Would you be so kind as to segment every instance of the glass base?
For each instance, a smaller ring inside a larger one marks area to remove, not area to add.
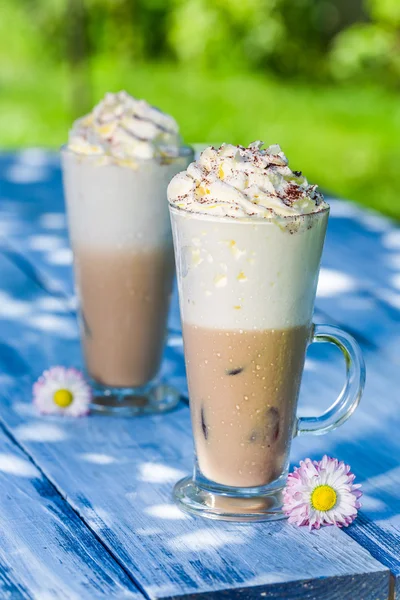
[[[244,495],[236,494],[218,493],[199,487],[191,477],[186,477],[175,485],[173,493],[175,502],[182,511],[194,515],[198,515],[206,518],[240,522],[261,521],[273,521],[285,518],[282,508],[282,487],[258,494]]]
[[[93,398],[90,407],[91,411],[98,414],[116,415],[125,417],[128,416],[139,416],[163,413],[171,410],[176,407],[180,399],[180,394],[174,387],[162,382],[150,383],[144,386],[136,388],[118,388],[105,386],[95,381],[91,380],[91,384],[93,393]]]

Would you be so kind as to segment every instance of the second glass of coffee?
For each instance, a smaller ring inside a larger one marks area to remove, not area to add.
[[[192,158],[192,151],[180,143],[178,128],[173,118],[123,92],[118,94],[110,94],[88,115],[74,124],[68,144],[62,150],[62,165],[81,325],[81,335],[87,371],[93,381],[94,406],[97,410],[136,414],[163,411],[173,407],[178,401],[178,392],[157,378],[165,341],[168,312],[175,268],[166,194],[167,185],[173,175],[185,168]]]
[[[173,179],[168,189],[175,247],[186,366],[196,456],[194,474],[178,483],[174,492],[177,503],[183,510],[211,518],[239,520],[281,519],[281,491],[286,479],[292,438],[298,433],[323,433],[338,426],[352,413],[360,398],[364,379],[363,360],[357,344],[348,334],[331,326],[313,326],[312,319],[320,262],[330,208],[316,189],[298,172],[292,172],[278,145],[263,150],[259,142],[247,148],[229,145],[205,150],[198,161]],[[296,410],[307,347],[313,340],[335,343],[345,354],[348,376],[343,392],[333,407],[320,417],[297,419]]]

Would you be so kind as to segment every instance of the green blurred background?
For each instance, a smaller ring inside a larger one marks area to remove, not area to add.
[[[400,198],[396,188],[400,170],[400,0],[0,0],[0,147],[5,149],[31,145],[56,147],[65,141],[71,120],[88,111],[107,91],[123,89],[138,97],[142,97],[175,116],[187,142],[229,142],[246,144],[255,139],[281,144],[293,168],[303,170],[309,179],[329,191],[400,218]]]

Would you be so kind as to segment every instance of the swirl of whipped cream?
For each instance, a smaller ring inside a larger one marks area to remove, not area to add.
[[[168,198],[171,205],[194,213],[206,213],[214,216],[271,218],[275,215],[280,216],[297,215],[318,212],[328,207],[321,193],[317,191],[317,186],[308,184],[307,180],[300,172],[291,170],[288,165],[288,161],[278,144],[262,149],[263,142],[255,141],[247,147],[224,144],[219,148],[209,147],[202,152],[198,160],[190,164],[186,171],[178,174],[171,181],[168,188]]]
[[[177,156],[181,143],[178,126],[173,117],[162,112],[145,101],[136,99],[123,90],[118,93],[107,93],[102,101],[87,115],[75,121],[69,134],[68,149],[81,154],[108,156],[112,162],[124,162],[136,159],[149,159],[158,156]]]

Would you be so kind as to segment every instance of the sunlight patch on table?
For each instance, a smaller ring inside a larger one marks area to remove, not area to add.
[[[396,293],[389,290],[377,290],[377,296],[382,300],[383,300],[392,307],[400,310],[400,293]]]
[[[21,416],[26,417],[31,417],[35,415],[35,410],[36,410],[34,406],[31,402],[21,402],[13,401],[11,405],[12,408],[15,413]]]
[[[60,427],[54,424],[41,422],[37,421],[29,424],[19,426],[13,430],[13,432],[16,438],[23,441],[42,442],[60,442],[68,439],[66,432]]]
[[[27,166],[36,167],[41,167],[45,166],[49,164],[51,160],[51,156],[45,149],[38,147],[32,147],[21,150],[16,156],[16,162]]]
[[[317,292],[317,296],[322,297],[327,297],[339,295],[353,290],[357,287],[356,282],[352,277],[342,272],[335,270],[321,267]]]
[[[48,179],[48,169],[45,167],[39,167],[23,164],[13,164],[6,170],[4,174],[4,178],[8,181],[12,183],[19,184],[30,184],[43,182]]]
[[[57,336],[70,339],[77,338],[78,334],[75,321],[68,318],[52,315],[43,314],[43,315],[32,316],[26,320],[26,323],[32,327],[41,331],[57,333]]]
[[[70,248],[61,248],[51,252],[46,255],[46,259],[49,264],[57,265],[62,266],[67,266],[71,265],[73,261],[73,257],[72,252]]]
[[[3,215],[2,214],[2,219],[0,223],[0,236],[9,237],[15,232],[16,228],[17,227],[15,223],[11,221],[7,221],[5,216]],[[3,208],[4,206],[3,200],[2,198]]]
[[[17,319],[24,316],[30,314],[32,310],[32,306],[30,302],[15,299],[4,291],[0,291],[0,314],[2,318],[6,318]]]
[[[63,230],[66,226],[66,216],[62,213],[45,213],[40,216],[39,223],[40,227],[45,229],[58,230]]]
[[[33,235],[28,238],[28,243],[29,247],[33,250],[40,251],[53,251],[59,249],[64,243],[63,239],[54,235],[41,234],[43,235]]]
[[[221,548],[227,545],[241,545],[249,542],[250,537],[244,528],[243,535],[240,535],[238,531],[233,533],[221,530],[216,531],[207,529],[198,529],[195,532],[181,535],[176,537],[168,542],[168,545],[171,549],[179,551],[202,551]]]
[[[18,476],[32,478],[39,477],[39,473],[32,463],[17,456],[10,454],[0,453],[0,472],[6,473]]]
[[[116,462],[115,458],[109,455],[98,453],[85,453],[79,455],[84,461],[95,464],[100,465],[108,465]]]
[[[34,303],[35,308],[41,311],[50,312],[61,312],[63,313],[72,311],[69,305],[69,299],[63,299],[50,296],[45,296],[37,299]]]
[[[167,339],[167,345],[171,347],[183,347],[183,339],[181,333],[177,333],[173,332],[175,333],[170,333]]]
[[[391,283],[394,288],[398,290],[400,290],[400,273],[398,274],[396,274],[391,277]]]
[[[385,512],[388,506],[380,499],[376,498],[369,494],[365,493],[365,483],[364,485],[364,493],[362,497],[362,510],[366,512],[372,511],[377,512]]]
[[[294,574],[283,570],[282,572],[277,572],[269,571],[264,574],[256,576],[247,580],[246,581],[246,587],[253,587],[271,584],[271,583],[288,582],[288,574]],[[258,595],[262,598],[263,596],[263,592]]]
[[[180,520],[187,519],[187,515],[184,514],[176,505],[172,504],[161,504],[159,505],[149,506],[145,508],[144,512],[149,515],[156,518],[170,520]]]
[[[389,249],[393,249],[396,250],[400,249],[400,230],[396,228],[396,230],[391,231],[384,235],[382,239],[383,246]]]
[[[394,226],[392,221],[388,218],[382,216],[378,214],[367,213],[360,215],[358,220],[370,231],[379,233],[387,231],[393,229]]]
[[[385,261],[388,265],[390,267],[394,269],[399,269],[400,271],[400,253],[398,254],[391,254],[393,253],[386,255],[385,260]]]
[[[304,370],[309,371],[317,371],[319,366],[317,361],[307,358],[306,357],[304,368]]]
[[[371,493],[371,495],[375,495],[373,491],[375,489],[380,492],[388,488],[388,486],[393,486],[393,488],[396,488],[396,493],[398,496],[398,485],[397,483],[400,479],[400,465],[395,467],[387,470],[374,476],[370,476],[367,480],[363,482],[363,489],[365,493]]]
[[[163,483],[174,482],[183,477],[186,474],[177,469],[158,463],[147,462],[140,465],[139,468],[138,480],[145,482],[152,483]]]
[[[304,399],[302,395],[299,401],[299,413],[301,417],[312,417],[321,412],[321,407],[315,404],[306,403],[302,403],[308,401]]]
[[[349,217],[347,218],[359,217],[361,211],[352,203],[337,199],[327,198],[327,200],[330,206],[330,216],[334,218],[338,218]]]

